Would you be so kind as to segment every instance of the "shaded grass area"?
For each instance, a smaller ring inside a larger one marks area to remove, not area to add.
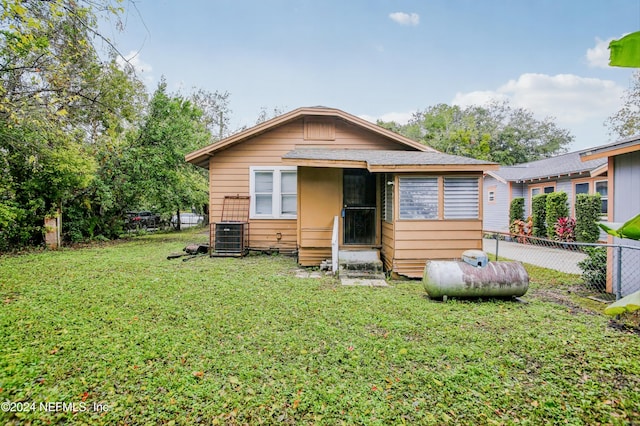
[[[565,284],[569,278],[530,269],[532,284],[527,304],[504,301],[429,301],[419,281],[398,281],[383,289],[342,287],[330,278],[304,279],[294,277],[295,259],[278,256],[252,256],[245,258],[199,258],[187,262],[166,260],[167,253],[180,251],[187,243],[206,239],[191,233],[146,236],[124,244],[0,258],[0,401],[37,404],[23,412],[0,410],[0,421],[9,424],[62,422],[100,424],[275,424],[388,424],[393,423],[450,424],[579,424],[640,422],[640,337],[607,328],[608,318],[538,297],[538,290]],[[42,406],[41,403],[76,403],[75,407]]]

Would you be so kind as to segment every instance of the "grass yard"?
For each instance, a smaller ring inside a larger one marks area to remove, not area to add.
[[[606,317],[548,297],[550,288],[573,284],[574,277],[532,269],[528,304],[504,301],[429,301],[419,281],[397,281],[389,288],[343,288],[330,278],[296,279],[294,259],[281,256],[251,256],[241,259],[204,257],[185,262],[166,259],[167,253],[181,251],[187,242],[207,241],[201,234],[187,233],[144,236],[129,242],[91,248],[37,253],[0,259],[0,424],[273,424],[575,424],[640,424],[640,336],[610,329]]]

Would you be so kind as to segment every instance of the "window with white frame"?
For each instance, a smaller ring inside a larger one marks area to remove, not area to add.
[[[601,213],[603,216],[608,214],[608,181],[605,180],[601,181],[595,181],[595,192],[600,194],[601,200]]]
[[[555,187],[553,186],[540,186],[536,187],[531,188],[531,195],[532,197],[536,195],[538,195],[542,193],[547,194],[555,192]]]
[[[479,215],[479,199],[478,178],[472,177],[444,177],[444,219],[478,219]]]
[[[439,186],[437,177],[401,177],[399,180],[399,213],[400,219],[438,219],[438,194]]]
[[[297,168],[294,166],[255,166],[250,168],[250,193],[251,197],[250,206],[250,217],[260,219],[295,219],[297,216]]]
[[[580,183],[576,183],[574,192],[576,197],[579,194],[589,194],[589,182],[584,182]]]

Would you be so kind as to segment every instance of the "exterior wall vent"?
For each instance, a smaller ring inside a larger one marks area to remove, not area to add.
[[[335,119],[331,118],[317,117],[307,117],[304,122],[304,140],[335,140]]]

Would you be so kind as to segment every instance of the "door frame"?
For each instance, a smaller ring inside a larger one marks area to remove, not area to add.
[[[380,197],[378,187],[379,177],[365,169],[343,169],[342,186],[342,209],[341,216],[342,222],[341,227],[341,245],[351,248],[361,246],[367,247],[378,246],[380,239],[380,230],[379,215]],[[350,191],[346,187],[347,183],[346,179],[347,175],[360,176],[364,177],[365,191],[355,194],[351,191],[354,197],[362,197],[353,201],[347,200]],[[354,220],[358,220],[357,214],[361,216],[364,214],[371,216],[365,219],[368,223],[365,228],[364,232],[369,235],[362,235],[360,239],[353,232],[349,232],[348,225]],[[350,240],[353,234],[354,241]]]

